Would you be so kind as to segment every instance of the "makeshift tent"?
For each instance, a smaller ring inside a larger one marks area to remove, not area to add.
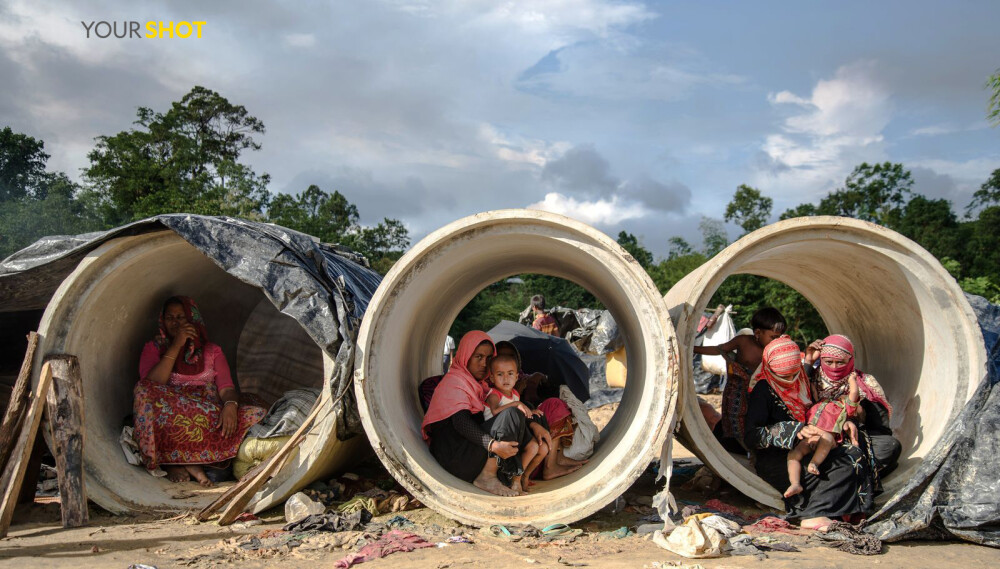
[[[947,426],[946,433],[924,459],[920,467],[907,482],[868,522],[867,531],[888,542],[916,539],[950,539],[954,537],[993,547],[1000,547],[1000,306],[991,304],[981,297],[969,296],[969,300],[979,319],[989,356],[987,374],[958,418]]]
[[[36,359],[36,373],[44,354],[62,352],[79,356],[85,403],[85,482],[89,497],[109,511],[198,507],[214,496],[176,499],[170,483],[149,476],[143,469],[127,465],[117,442],[123,418],[130,414],[140,348],[155,332],[155,316],[166,298],[179,293],[192,296],[200,303],[212,339],[224,349],[243,389],[310,386],[324,388],[320,404],[326,407],[296,457],[254,498],[257,510],[279,502],[296,489],[324,475],[354,455],[354,446],[363,443],[352,390],[354,339],[360,320],[381,277],[363,265],[361,257],[320,243],[306,235],[277,226],[222,217],[165,214],[106,232],[78,236],[46,238],[0,262],[0,313],[46,308],[39,327],[41,341]],[[242,335],[246,328],[271,331],[270,346],[262,349],[255,334]],[[253,362],[253,374],[246,370],[240,363],[243,358]],[[276,372],[265,376],[258,372],[263,368]]]

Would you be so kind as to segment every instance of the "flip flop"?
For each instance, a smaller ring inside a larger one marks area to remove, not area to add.
[[[571,539],[583,534],[583,529],[575,529],[566,524],[558,523],[546,527],[541,530],[543,537],[549,541],[563,539]]]
[[[497,538],[504,539],[511,541],[517,541],[521,539],[521,536],[513,533],[503,525],[499,524],[495,524],[488,527],[483,527],[482,532],[489,536]]]

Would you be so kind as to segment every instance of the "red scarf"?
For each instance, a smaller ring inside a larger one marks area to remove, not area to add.
[[[761,367],[750,383],[748,390],[752,391],[757,382],[761,380],[766,381],[781,399],[794,419],[800,422],[806,422],[807,411],[812,404],[809,394],[805,372],[801,363],[801,353],[797,345],[789,336],[784,335],[768,344],[764,349]]]
[[[856,375],[857,382],[864,398],[883,405],[891,417],[892,409],[879,383],[871,375],[863,373],[855,369],[855,356],[853,343],[845,335],[829,335],[823,342],[823,346],[821,350],[821,362],[817,386],[821,391],[847,394],[848,390],[847,378],[852,374]],[[847,359],[847,364],[837,369],[830,368],[823,362],[823,358],[830,358]]]
[[[178,358],[173,368],[173,372],[184,375],[196,375],[202,373],[205,364],[203,355],[204,347],[208,342],[207,331],[200,310],[192,298],[183,296],[173,297],[180,300],[188,322],[194,326],[198,334],[197,338],[188,340],[182,352],[182,357]],[[168,337],[164,320],[164,314],[162,310],[159,317],[159,325],[158,332],[154,339],[154,343],[158,347],[161,358],[173,340]]]
[[[422,434],[425,441],[429,441],[428,426],[448,418],[461,411],[468,410],[474,414],[482,412],[485,408],[484,403],[489,387],[488,382],[477,380],[467,368],[468,362],[479,345],[484,342],[489,342],[495,356],[495,347],[490,337],[483,331],[469,331],[461,340],[450,368],[435,390],[422,424]]]

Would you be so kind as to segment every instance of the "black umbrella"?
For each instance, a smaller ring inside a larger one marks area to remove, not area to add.
[[[494,342],[505,340],[511,342],[518,350],[521,357],[523,370],[527,373],[540,372],[558,384],[566,384],[575,396],[582,401],[586,401],[590,398],[589,389],[589,371],[587,366],[581,359],[567,340],[541,332],[531,327],[505,320],[487,332]]]

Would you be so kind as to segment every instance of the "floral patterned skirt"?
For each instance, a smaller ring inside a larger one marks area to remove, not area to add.
[[[249,428],[264,417],[266,409],[253,405],[239,405],[237,430],[230,437],[223,437],[220,425],[221,420],[222,402],[214,385],[162,385],[145,379],[139,381],[134,388],[134,411],[135,431],[144,464],[151,470],[165,464],[210,464],[234,458]]]

